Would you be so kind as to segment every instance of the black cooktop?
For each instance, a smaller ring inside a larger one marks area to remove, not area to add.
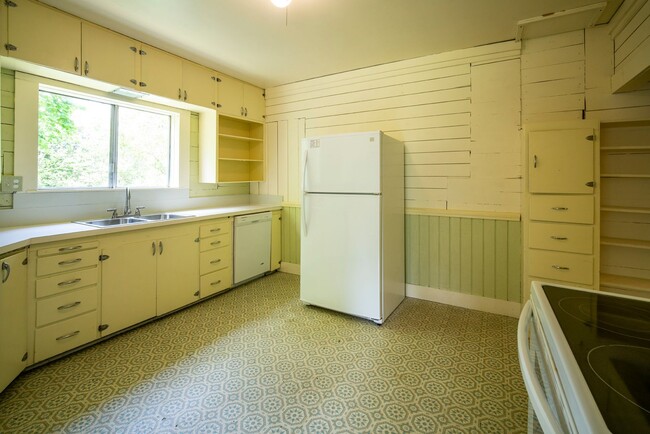
[[[607,426],[613,433],[650,432],[650,302],[631,299],[600,293],[580,291],[543,284],[543,289]]]

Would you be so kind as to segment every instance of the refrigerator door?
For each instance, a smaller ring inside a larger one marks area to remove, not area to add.
[[[303,139],[302,146],[303,191],[315,193],[348,193],[377,194],[381,193],[380,165],[381,161],[380,145],[382,132],[372,132],[307,138]]]
[[[303,302],[353,315],[378,320],[381,316],[381,252],[380,219],[381,197],[374,195],[346,195],[304,194],[301,245],[301,298]]]

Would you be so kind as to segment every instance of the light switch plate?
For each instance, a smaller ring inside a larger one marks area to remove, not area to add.
[[[23,177],[19,176],[3,175],[1,179],[1,186],[0,190],[4,193],[11,193],[15,192],[22,191]]]

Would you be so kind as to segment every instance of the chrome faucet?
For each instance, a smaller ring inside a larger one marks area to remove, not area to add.
[[[131,215],[131,195],[130,188],[126,187],[125,193],[126,193],[125,205],[123,213],[124,216],[128,216]]]

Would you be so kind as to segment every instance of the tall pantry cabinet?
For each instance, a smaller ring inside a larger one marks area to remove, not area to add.
[[[551,123],[529,124],[524,129],[525,146],[524,159],[524,207],[523,211],[524,267],[524,291],[526,296],[532,279],[587,288],[598,288],[599,282],[599,140],[599,123],[590,121],[572,121]]]

